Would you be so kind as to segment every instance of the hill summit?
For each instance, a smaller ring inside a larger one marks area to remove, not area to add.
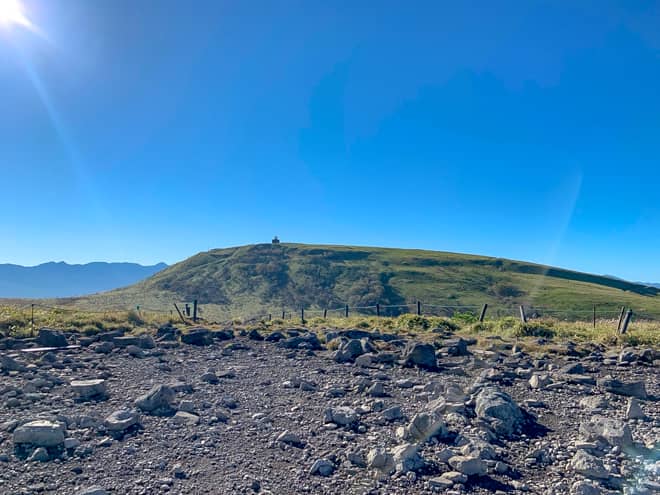
[[[202,252],[170,267],[133,286],[87,298],[84,302],[97,307],[129,307],[139,304],[145,307],[172,309],[174,302],[197,300],[222,317],[251,315],[302,308],[315,309],[379,305],[390,306],[413,304],[419,300],[427,307],[476,307],[486,303],[495,308],[516,308],[518,304],[558,311],[588,311],[595,304],[615,315],[622,304],[643,311],[660,313],[660,289],[606,277],[530,263],[480,256],[431,251],[387,248],[295,244],[281,243],[250,245]]]

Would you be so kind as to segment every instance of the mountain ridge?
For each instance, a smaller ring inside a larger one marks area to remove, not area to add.
[[[477,306],[487,303],[494,307],[516,308],[520,304],[533,307],[586,312],[595,304],[614,318],[622,305],[660,314],[660,289],[603,276],[532,263],[484,256],[422,250],[371,247],[280,243],[276,244],[258,244],[211,250],[194,255],[132,286],[81,299],[78,304],[97,308],[142,306],[170,310],[172,303],[197,300],[220,317],[242,316],[279,310],[300,308],[319,309],[344,306],[405,305],[420,300],[426,305]]]
[[[80,296],[115,289],[133,284],[166,268],[168,264],[160,263],[153,265],[143,265],[127,262],[94,262],[82,264],[71,264],[61,261],[57,262],[51,261],[32,266],[25,266],[6,263],[0,265],[0,298],[59,298]]]

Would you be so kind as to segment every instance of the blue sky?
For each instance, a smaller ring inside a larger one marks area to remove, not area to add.
[[[284,241],[410,247],[484,254],[546,263],[637,280],[660,280],[660,191],[660,2],[650,1],[318,2],[312,1],[22,0],[27,16],[37,29],[0,25],[0,165],[3,176],[0,261],[32,265],[46,260],[174,262],[210,248],[268,241],[277,233]]]

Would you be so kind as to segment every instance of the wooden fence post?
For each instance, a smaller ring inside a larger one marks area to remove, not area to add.
[[[272,319],[272,315],[270,312],[268,315],[268,321],[271,321]]]
[[[479,322],[483,322],[488,308],[488,304],[486,303],[484,304],[479,317]]]
[[[326,319],[327,319],[327,309],[328,308],[324,309],[323,318]]]
[[[596,306],[594,303],[593,308],[593,327],[595,330],[596,326]]]
[[[380,316],[380,304],[378,303],[377,302],[376,307],[377,316]]]
[[[628,329],[628,327],[632,318],[633,312],[630,308],[626,314],[621,330],[620,334],[626,334]]]
[[[193,302],[193,322],[197,322],[198,303],[198,302],[196,298]]]
[[[617,333],[620,333],[621,327],[625,313],[625,306],[622,306],[618,322],[617,329]]]
[[[348,304],[346,304],[345,309],[345,317],[348,318],[349,314],[349,308]]]
[[[34,316],[34,303],[32,303],[31,306],[31,334],[33,337],[35,333]]]
[[[421,302],[419,301],[417,301],[417,315],[420,316],[421,316]]]
[[[521,321],[523,324],[527,323],[527,317],[526,317],[523,305],[520,305],[519,308]]]
[[[178,307],[176,303],[174,303],[174,306],[178,313],[181,319],[184,324],[188,324],[187,323],[182,313]]]

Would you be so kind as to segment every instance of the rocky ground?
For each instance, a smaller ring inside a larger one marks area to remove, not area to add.
[[[580,346],[566,344],[556,353],[544,352],[544,340],[538,342],[540,354],[531,356],[496,338],[486,350],[438,331],[435,345],[403,340],[394,335],[335,330],[317,335],[297,329],[265,336],[255,332],[195,330],[183,337],[176,328],[163,327],[151,336],[123,336],[117,332],[82,338],[44,329],[35,341],[0,340],[0,494],[173,494],[294,493],[390,494],[433,493],[647,494],[660,492],[660,421],[658,368],[660,356],[654,349],[607,350],[596,345]],[[58,349],[33,351],[38,346]]]

